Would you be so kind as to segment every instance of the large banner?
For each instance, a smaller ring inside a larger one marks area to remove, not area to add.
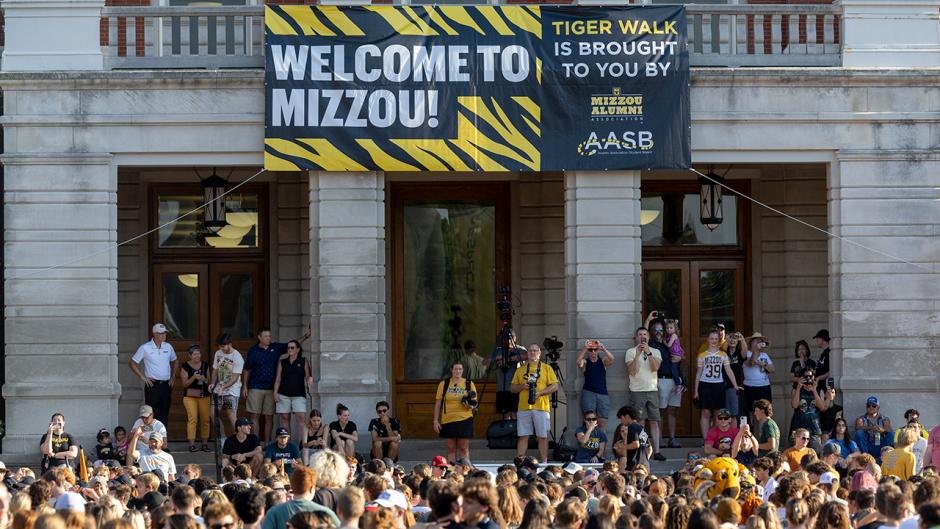
[[[271,170],[382,171],[519,171],[688,169],[691,165],[689,84],[690,80],[685,8],[681,6],[566,7],[512,6],[296,6],[266,6],[266,99],[265,168]]]

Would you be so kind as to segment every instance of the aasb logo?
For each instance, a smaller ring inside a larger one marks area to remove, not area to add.
[[[626,154],[649,153],[654,145],[652,131],[625,131],[620,138],[611,130],[604,139],[595,132],[591,132],[587,140],[580,143],[577,148],[580,155],[585,156],[591,156],[597,154]]]

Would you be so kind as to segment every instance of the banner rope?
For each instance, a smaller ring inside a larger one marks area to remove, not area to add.
[[[262,170],[236,185],[231,189],[212,200],[203,204],[180,216],[166,223],[146,232],[102,250],[86,255],[82,257],[46,268],[20,275],[15,275],[11,279],[23,278],[38,274],[69,265],[110,251],[146,236],[174,223],[202,209],[206,206],[214,202],[223,198],[267,170],[262,168]]]
[[[691,167],[691,171],[739,196],[782,216],[815,230],[821,232],[845,242],[862,248],[900,262],[923,269],[931,273],[938,273],[934,269],[914,263],[878,250],[815,226],[767,205],[732,188]]]

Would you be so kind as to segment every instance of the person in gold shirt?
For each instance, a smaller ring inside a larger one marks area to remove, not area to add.
[[[473,411],[478,401],[475,386],[469,379],[463,379],[464,367],[462,360],[456,360],[451,365],[450,369],[452,377],[441,382],[437,390],[434,413],[433,428],[446,442],[448,460],[452,461],[460,457],[469,458],[469,440],[473,435]]]
[[[907,480],[915,473],[916,457],[911,451],[911,447],[919,439],[919,433],[911,429],[902,429],[898,435],[898,439],[897,448],[892,451],[885,456],[882,463],[882,474],[896,476],[903,480]]]
[[[548,444],[547,437],[550,426],[549,404],[551,394],[558,390],[558,381],[551,366],[540,362],[541,347],[534,343],[527,347],[527,362],[517,369],[510,386],[510,392],[519,394],[519,400],[517,416],[517,425],[519,437],[517,448],[518,455],[525,455],[528,444],[528,437],[534,433],[537,437],[540,461],[547,461],[548,453]]]

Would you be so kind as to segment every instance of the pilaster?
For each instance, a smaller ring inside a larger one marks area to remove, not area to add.
[[[104,4],[104,0],[3,0],[2,9],[5,20],[5,46],[2,56],[2,71],[103,70],[103,55],[100,48],[100,11]]]
[[[843,16],[843,67],[883,67],[892,68],[915,67],[940,67],[940,0],[842,0]]]

